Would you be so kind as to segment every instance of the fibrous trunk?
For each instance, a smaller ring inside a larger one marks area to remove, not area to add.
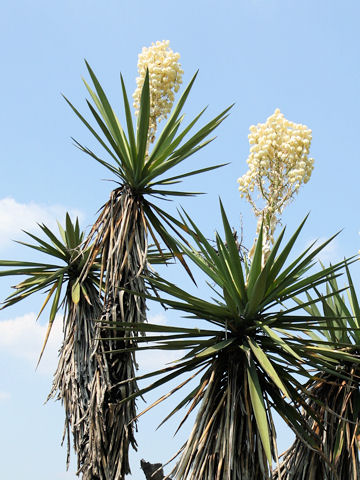
[[[350,379],[346,380],[327,374],[322,376],[318,376],[309,389],[313,398],[309,404],[313,411],[315,419],[308,414],[306,415],[308,423],[321,440],[321,451],[319,452],[311,449],[299,439],[296,439],[292,446],[284,453],[279,471],[274,472],[274,480],[355,480],[360,480],[360,467],[358,446],[360,409],[359,378],[354,369],[350,369]]]
[[[132,331],[122,327],[113,330],[112,322],[122,322],[129,323],[145,321],[145,299],[128,291],[134,291],[142,294],[146,291],[141,275],[146,267],[147,248],[145,223],[141,206],[141,200],[134,196],[124,187],[113,191],[110,200],[104,207],[90,235],[94,240],[93,257],[101,252],[105,282],[104,291],[104,304],[100,320],[97,325],[97,340],[93,354],[96,359],[97,370],[92,383],[88,417],[89,427],[89,456],[84,469],[83,480],[123,480],[130,471],[128,455],[130,444],[135,450],[137,445],[134,434],[137,427],[133,420],[136,415],[135,401],[131,400],[120,405],[120,401],[138,391],[136,381],[125,382],[135,376],[136,363],[132,352],[117,351],[133,347],[136,341]],[[117,340],[125,335],[129,340]]]
[[[201,385],[194,402],[193,406],[201,400],[200,408],[190,437],[183,449],[180,460],[172,473],[175,480],[243,480],[258,479],[265,480],[270,478],[267,460],[258,432],[254,415],[251,404],[248,382],[242,355],[237,358],[231,355],[219,355],[201,380]]]
[[[102,310],[101,304],[98,292],[95,288],[87,285],[87,292],[90,303],[82,297],[76,306],[71,300],[71,286],[68,286],[67,298],[63,329],[64,333],[64,339],[59,354],[58,366],[54,376],[52,388],[48,398],[55,397],[63,402],[65,413],[64,439],[67,435],[67,465],[69,465],[70,455],[70,438],[71,434],[74,449],[77,455],[78,469],[81,470],[89,455],[89,423],[87,419],[90,403],[93,380],[97,369],[96,360],[92,355],[92,350],[94,345],[96,322]]]

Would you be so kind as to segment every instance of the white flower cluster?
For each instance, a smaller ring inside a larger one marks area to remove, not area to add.
[[[238,179],[240,195],[246,198],[252,206],[255,214],[259,219],[259,224],[264,223],[264,244],[269,246],[269,242],[273,240],[273,235],[280,216],[284,208],[298,190],[302,184],[309,181],[313,168],[314,160],[308,156],[312,137],[312,131],[304,125],[288,121],[277,108],[273,115],[269,117],[265,123],[250,127],[249,142],[251,146],[247,161],[249,168],[248,172]],[[255,187],[263,201],[262,206],[258,206],[252,197]]]
[[[169,47],[170,42],[167,40],[162,42],[158,41],[149,47],[143,47],[142,51],[138,56],[138,71],[139,75],[136,80],[137,87],[133,95],[134,101],[134,105],[136,116],[139,112],[141,93],[147,68],[149,72],[150,98],[150,114],[149,137],[150,141],[154,141],[157,124],[170,113],[174,100],[174,92],[178,91],[182,82],[182,77],[183,71],[179,62],[180,54],[172,51]]]
[[[239,179],[239,189],[242,195],[254,190],[254,187],[260,187],[260,180],[262,189],[267,182],[269,187],[278,190],[281,185],[285,186],[291,184],[295,190],[299,188],[302,183],[307,183],[312,173],[314,160],[308,157],[312,137],[311,130],[304,125],[291,122],[284,118],[279,109],[276,109],[274,114],[269,117],[265,123],[250,127],[249,142],[251,146],[248,159],[249,171]]]

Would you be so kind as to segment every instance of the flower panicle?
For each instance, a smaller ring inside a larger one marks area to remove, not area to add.
[[[136,80],[137,87],[133,95],[135,112],[138,116],[140,104],[141,93],[147,69],[149,72],[150,104],[149,139],[154,142],[156,130],[159,122],[167,117],[171,110],[175,98],[175,94],[179,89],[182,82],[183,71],[179,62],[180,54],[172,51],[168,40],[154,42],[150,47],[143,47],[142,51],[138,56],[138,76]]]
[[[298,190],[301,185],[309,181],[313,169],[314,159],[308,156],[313,132],[305,125],[297,124],[286,119],[279,109],[276,109],[273,115],[269,117],[265,123],[251,126],[249,136],[250,154],[247,160],[249,168],[248,172],[238,179],[239,189],[242,195],[246,194],[250,189],[251,193],[256,186],[262,190],[268,181],[268,190],[275,189],[279,193],[281,188],[291,185],[293,191]]]
[[[258,230],[263,222],[264,229],[264,246],[269,250],[270,243],[273,243],[274,232],[284,208],[292,199],[298,191],[301,185],[309,182],[314,166],[314,159],[309,156],[310,147],[312,138],[312,131],[305,125],[297,124],[286,119],[278,108],[265,122],[250,126],[250,132],[248,136],[250,147],[250,152],[247,162],[249,169],[243,176],[238,179],[240,195],[248,200],[258,218]],[[262,206],[253,198],[256,189],[262,201]]]

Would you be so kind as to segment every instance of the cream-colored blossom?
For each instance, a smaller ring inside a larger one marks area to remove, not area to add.
[[[247,160],[249,171],[238,179],[240,196],[246,198],[252,206],[255,214],[258,218],[258,231],[263,221],[264,227],[264,246],[266,251],[272,241],[275,229],[284,208],[291,200],[298,191],[301,185],[309,181],[313,169],[314,159],[308,156],[312,137],[310,129],[304,125],[295,123],[286,119],[279,109],[276,109],[273,115],[269,117],[265,123],[251,126],[249,135],[250,153]],[[255,189],[262,200],[260,204],[252,198]]]
[[[169,46],[170,42],[166,40],[154,43],[149,47],[143,47],[142,51],[138,56],[138,71],[139,75],[136,80],[137,87],[133,95],[134,101],[134,106],[136,115],[139,113],[141,93],[147,68],[149,72],[150,100],[150,115],[149,136],[150,142],[154,141],[156,129],[159,122],[167,117],[171,110],[175,97],[174,93],[178,91],[181,83],[183,71],[179,62],[180,54],[172,51]]]

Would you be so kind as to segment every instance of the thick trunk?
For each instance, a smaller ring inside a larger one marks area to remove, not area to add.
[[[82,467],[89,455],[89,425],[87,419],[90,403],[92,386],[97,367],[95,358],[91,356],[95,336],[96,322],[101,312],[102,308],[97,291],[88,285],[87,290],[92,306],[82,297],[79,304],[75,305],[71,298],[71,286],[68,287],[67,298],[68,311],[64,314],[64,339],[59,354],[58,366],[54,376],[52,388],[48,398],[55,397],[63,402],[65,413],[65,426],[64,433],[67,437],[68,450],[67,455],[67,463],[69,465],[71,436],[74,449],[77,455],[78,470]]]
[[[310,400],[309,405],[317,419],[321,422],[321,426],[311,415],[306,414],[307,420],[313,431],[321,437],[322,452],[316,452],[299,439],[296,439],[292,446],[285,452],[279,469],[273,472],[273,480],[318,480],[360,480],[360,466],[358,446],[358,430],[360,403],[360,398],[357,373],[349,369],[349,373],[353,376],[354,380],[346,381],[335,376],[327,375],[318,378],[310,388],[310,392],[317,400]]]
[[[105,274],[104,307],[97,329],[97,336],[102,339],[97,341],[94,350],[97,366],[92,386],[89,413],[89,457],[83,469],[83,480],[123,480],[130,471],[129,458],[129,447],[137,448],[135,437],[136,424],[133,420],[136,415],[135,399],[121,405],[120,401],[139,390],[135,381],[125,382],[135,376],[136,364],[133,352],[117,352],[133,346],[137,343],[132,331],[120,326],[116,330],[107,328],[114,322],[132,323],[145,321],[145,300],[125,290],[145,293],[144,281],[140,276],[146,266],[146,256],[147,252],[145,228],[140,202],[124,189],[120,188],[114,191],[110,200],[105,206],[96,225],[95,249],[99,249],[102,253],[103,270]],[[129,337],[126,341],[115,339],[124,336]]]
[[[219,355],[201,380],[201,386],[194,403],[201,402],[195,423],[189,439],[184,447],[179,461],[172,473],[174,480],[242,480],[259,479],[266,480],[270,478],[270,473],[265,453],[260,440],[252,407],[246,372],[244,366],[245,356],[240,353],[237,359],[232,355]]]

